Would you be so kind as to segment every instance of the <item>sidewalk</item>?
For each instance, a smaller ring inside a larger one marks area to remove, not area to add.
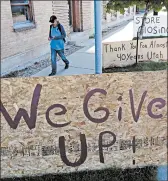
[[[95,52],[94,39],[91,39],[83,43],[85,47],[86,48],[81,49],[67,57],[67,58],[70,62],[70,66],[69,69],[65,70],[64,69],[64,64],[61,60],[57,62],[57,75],[55,76],[75,75],[86,74],[95,74]],[[132,40],[133,36],[133,21],[132,21],[123,27],[121,27],[115,31],[108,35],[103,38],[103,42],[108,42],[123,41]],[[31,77],[48,76],[50,72],[51,74],[51,68],[50,66],[46,68]]]

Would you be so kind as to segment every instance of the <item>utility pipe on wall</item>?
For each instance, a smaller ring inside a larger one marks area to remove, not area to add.
[[[95,73],[97,74],[101,74],[102,72],[102,10],[101,12],[102,5],[102,1],[98,0],[94,0],[94,12],[95,28]]]

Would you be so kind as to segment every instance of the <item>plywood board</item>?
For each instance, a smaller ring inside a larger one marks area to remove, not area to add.
[[[103,66],[104,68],[117,67],[123,67],[135,64],[136,62],[136,51],[137,43],[136,39],[131,41],[115,42],[107,43],[103,43]],[[155,39],[151,39],[139,40],[138,47],[138,57],[137,61],[139,62],[152,61],[163,61],[167,60],[167,38],[157,38]]]
[[[100,169],[109,167],[132,168],[137,166],[158,165],[167,164],[167,150],[166,146],[167,120],[166,112],[167,108],[166,102],[167,98],[167,80],[166,71],[161,71],[157,72],[119,73],[112,74],[57,77],[24,78],[4,79],[1,80],[1,177],[10,177],[30,175],[40,175],[48,173],[70,172],[82,170]]]

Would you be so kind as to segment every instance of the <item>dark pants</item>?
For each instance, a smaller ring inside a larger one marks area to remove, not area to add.
[[[69,62],[66,58],[65,53],[64,55],[64,50],[59,50],[51,49],[51,58],[52,68],[52,72],[56,73],[57,69],[57,53],[59,55],[64,62],[65,64],[69,64]]]

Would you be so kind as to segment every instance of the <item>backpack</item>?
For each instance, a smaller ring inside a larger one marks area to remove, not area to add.
[[[62,30],[60,23],[58,25],[59,32],[60,30],[61,35],[63,35]],[[50,25],[50,38],[51,36],[51,31],[52,25]],[[65,38],[63,38],[64,44],[66,42]]]

